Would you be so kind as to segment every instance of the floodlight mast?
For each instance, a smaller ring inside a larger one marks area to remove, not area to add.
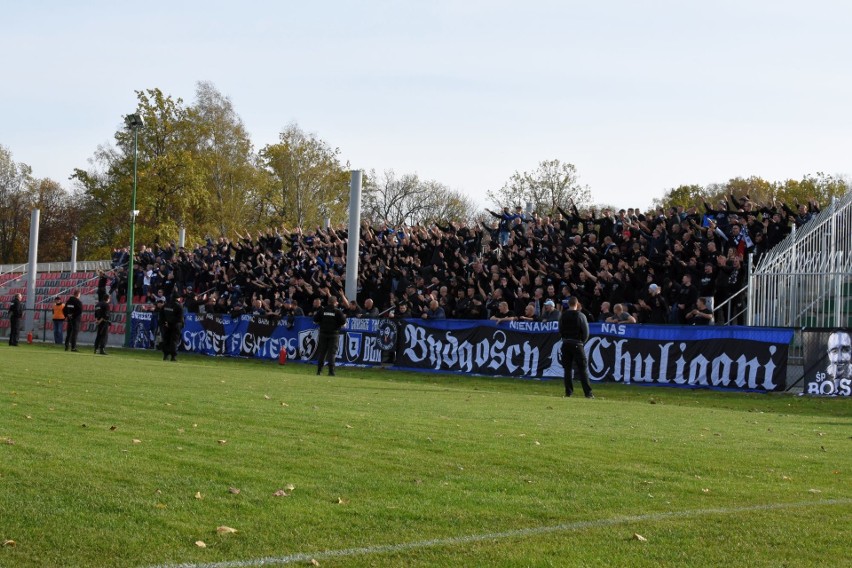
[[[138,132],[140,128],[144,127],[144,121],[140,115],[136,113],[125,116],[125,125],[134,132],[133,188],[132,186],[130,217],[130,243],[128,263],[128,272],[126,298],[125,343],[125,347],[131,347],[131,337],[133,305],[134,271],[135,237],[135,230],[136,218],[139,212],[136,208],[137,178],[138,150]]]

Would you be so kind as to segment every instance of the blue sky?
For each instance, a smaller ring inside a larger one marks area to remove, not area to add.
[[[39,177],[51,177],[70,187],[67,178],[75,167],[86,167],[98,144],[109,144],[124,115],[136,109],[135,90],[155,88],[192,102],[197,80],[209,81],[232,101],[258,149],[277,140],[277,134],[292,121],[336,147],[353,168],[414,172],[470,195],[478,204],[489,207],[485,191],[499,189],[514,172],[534,169],[541,160],[556,158],[574,164],[595,202],[644,208],[668,189],[684,183],[709,184],[752,174],[776,181],[818,172],[851,176],[852,136],[852,3],[841,1],[573,1],[273,2],[25,2],[3,1],[0,47],[4,56],[4,85],[0,92],[0,142]]]

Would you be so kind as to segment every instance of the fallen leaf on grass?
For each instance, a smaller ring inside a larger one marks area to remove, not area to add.
[[[201,492],[196,492],[195,497],[195,499],[199,500],[203,499]]]
[[[293,484],[289,484],[285,486],[285,488],[287,491],[291,491],[295,490],[295,486]]]
[[[813,488],[808,490],[809,493],[817,494],[822,493],[822,491],[817,489],[813,489]]]
[[[311,565],[316,566],[320,566],[320,563],[315,559],[311,559]]]
[[[195,545],[200,548],[206,548],[206,543],[200,540],[196,541],[195,540]]]
[[[344,426],[348,429],[352,429],[354,427],[352,426],[348,424],[347,424]]]
[[[239,532],[235,529],[227,526],[220,526],[216,528],[218,534],[231,534]]]
[[[2,441],[4,444],[9,445],[15,445],[15,443],[13,439],[9,438],[3,438]]]
[[[237,488],[233,487],[229,487],[228,491],[232,494],[240,494],[241,490]]]
[[[227,443],[227,440],[221,439],[216,441],[218,442],[217,443],[221,445],[223,445]]]
[[[348,499],[345,499],[341,497],[338,497],[337,502],[337,504],[341,505],[345,505],[349,503]]]
[[[3,547],[15,547],[17,543],[13,540],[5,540],[1,543]]]
[[[702,492],[706,494],[709,493],[710,493],[710,489],[708,488],[702,488]]]
[[[268,395],[264,395],[264,399],[266,400],[270,400],[272,398]]]
[[[32,416],[30,415],[26,415],[26,419],[32,419]]]
[[[273,496],[278,497],[285,497],[290,495],[283,489],[279,489],[273,493]]]
[[[166,509],[167,507],[168,506],[162,503],[158,503],[154,506],[158,509]]]
[[[281,406],[284,407],[289,407],[289,405],[285,402],[281,402]]]
[[[113,425],[111,425],[109,429],[111,431],[115,431],[117,428],[117,426]]]
[[[133,439],[132,442],[134,444],[141,444],[142,442],[141,440],[137,439]]]
[[[634,533],[633,535],[633,539],[642,542],[647,542],[647,538],[637,533]]]

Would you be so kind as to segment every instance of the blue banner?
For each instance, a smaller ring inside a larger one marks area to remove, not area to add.
[[[589,361],[590,378],[594,381],[769,391],[783,390],[786,386],[787,352],[794,331],[786,329],[728,326],[677,326],[591,323],[591,337],[585,346]],[[383,362],[383,352],[393,352],[396,367],[436,371],[533,378],[563,378],[558,322],[511,322],[498,324],[488,320],[412,320],[349,319],[339,338],[337,356],[338,363],[374,365]],[[315,325],[308,316],[279,321],[255,316],[201,315],[187,314],[182,339],[182,350],[210,355],[277,359],[283,348],[289,360],[306,362],[315,358],[319,334]],[[133,346],[145,348],[155,347],[156,313],[135,312],[132,321]]]

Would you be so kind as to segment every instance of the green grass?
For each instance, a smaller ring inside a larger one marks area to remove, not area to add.
[[[0,542],[13,539],[16,545],[0,547],[0,567],[178,565],[288,557],[303,566],[313,557],[323,566],[837,566],[848,561],[852,526],[852,400],[600,385],[595,400],[561,398],[562,383],[407,373],[362,369],[339,369],[338,377],[316,377],[312,366],[185,356],[177,363],[163,363],[156,353],[113,351],[109,357],[66,353],[51,346],[4,347],[0,347]],[[217,534],[222,525],[238,529],[236,534]],[[292,484],[288,497],[272,495]],[[334,552],[369,547],[361,553]]]

